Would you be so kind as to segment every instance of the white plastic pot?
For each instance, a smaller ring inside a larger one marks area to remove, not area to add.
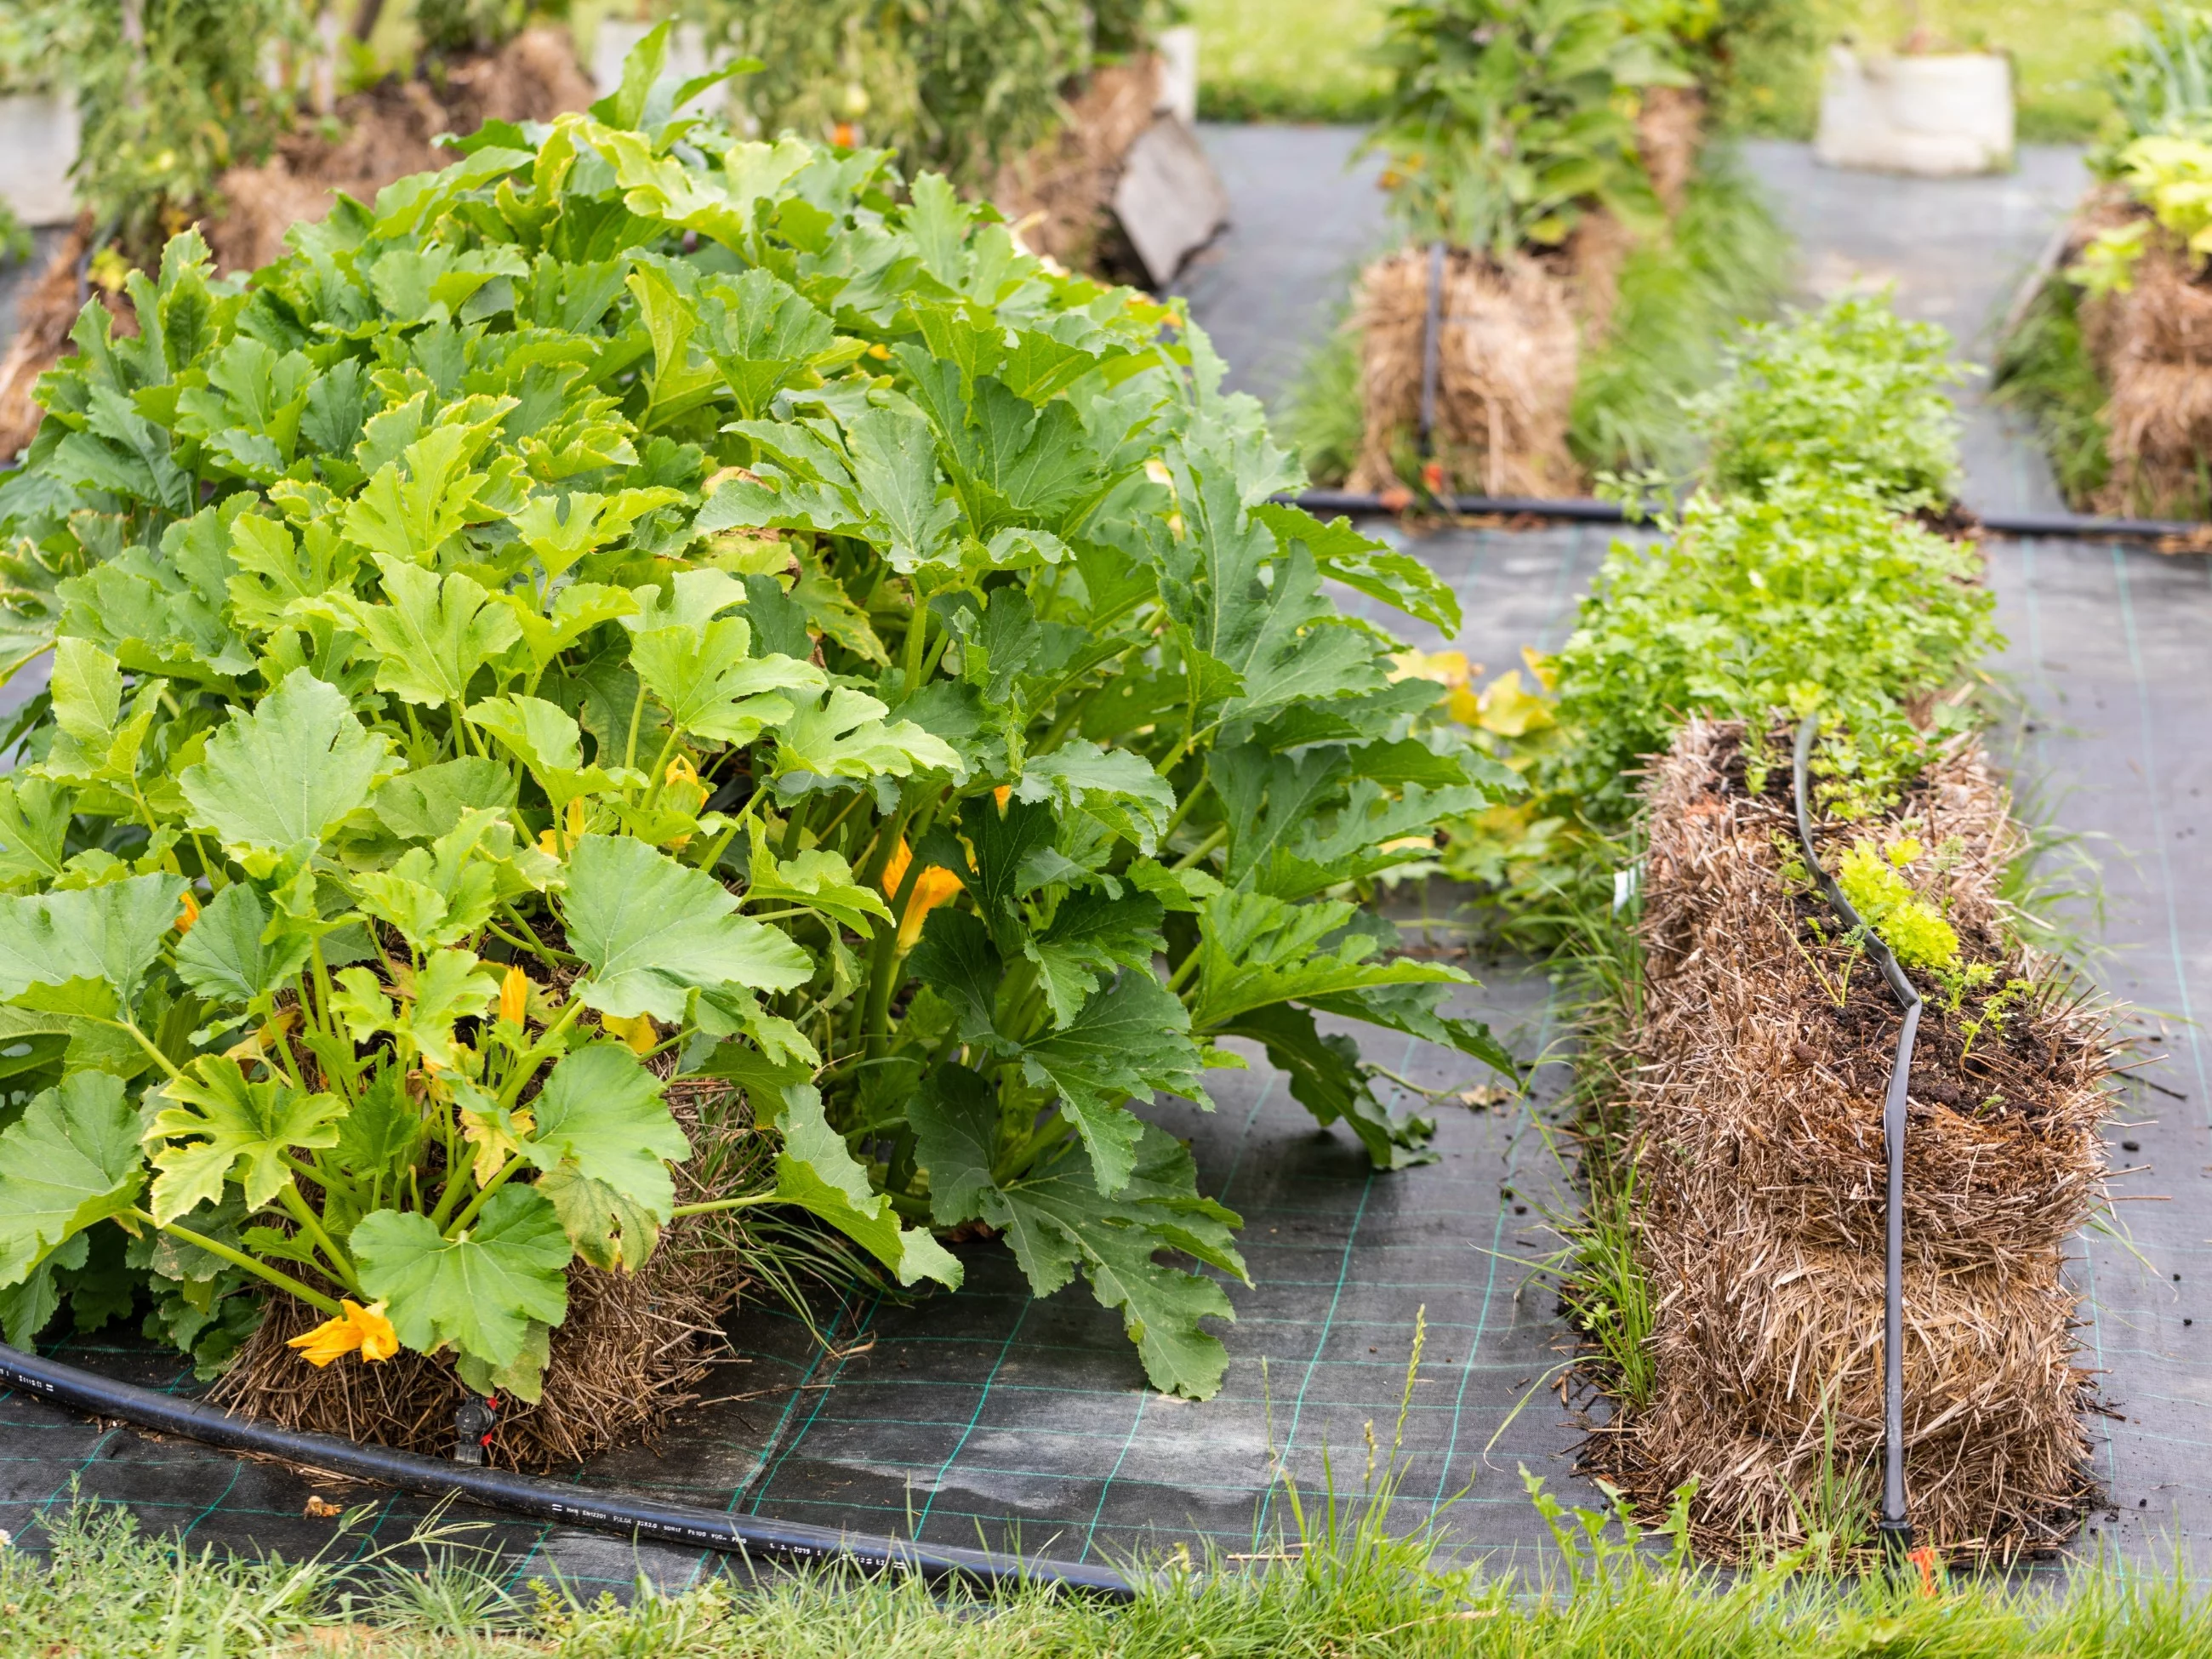
[[[76,210],[68,175],[78,153],[81,125],[72,95],[62,94],[0,96],[0,196],[21,222],[31,226],[62,223],[74,218]]]
[[[1831,51],[1814,149],[1819,161],[1833,167],[1933,176],[1954,176],[2006,170],[2012,163],[2015,142],[2010,60],[1996,53],[1861,58],[1840,45]]]

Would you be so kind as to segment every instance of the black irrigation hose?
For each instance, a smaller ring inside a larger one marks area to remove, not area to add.
[[[1133,1601],[1138,1590],[1129,1578],[1112,1568],[946,1547],[741,1516],[483,1468],[314,1433],[296,1432],[92,1374],[44,1356],[0,1346],[0,1382],[100,1417],[236,1451],[258,1454],[439,1498],[459,1497],[543,1521],[602,1530],[638,1540],[750,1556],[916,1573],[933,1582],[959,1579],[988,1589],[1031,1584],[1065,1589],[1116,1601]]]
[[[1793,758],[1793,789],[1798,833],[1803,856],[1829,902],[1858,935],[1905,1012],[1884,1103],[1883,1132],[1887,1171],[1887,1182],[1883,1370],[1884,1474],[1877,1531],[1895,1554],[1910,1550],[1912,1539],[1904,1478],[1902,1274],[1906,1096],[1922,1000],[1885,942],[1857,914],[1818,856],[1813,836],[1808,776],[1810,749],[1818,728],[1818,715],[1807,715],[1796,731]]]
[[[1979,515],[1976,522],[1985,531],[2003,536],[2151,540],[2203,538],[2212,532],[2212,523],[2101,517],[2068,514],[1997,514]],[[1463,516],[1535,517],[1565,521],[1623,524],[1630,521],[1619,503],[1588,498],[1529,498],[1456,495],[1435,498],[1435,506],[1449,515]],[[1316,489],[1277,498],[1320,515],[1334,514],[1389,517],[1405,507],[1412,498],[1365,492]]]

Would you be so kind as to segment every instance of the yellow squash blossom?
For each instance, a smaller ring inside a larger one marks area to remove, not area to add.
[[[180,936],[187,933],[200,918],[201,908],[191,892],[186,890],[181,896],[181,912],[175,927]]]
[[[288,1346],[301,1350],[309,1363],[319,1368],[357,1350],[366,1362],[380,1362],[390,1358],[399,1351],[398,1338],[385,1311],[387,1304],[381,1300],[364,1307],[348,1297],[341,1301],[341,1313],[310,1331],[289,1340]]]
[[[531,982],[520,964],[510,964],[502,979],[499,1001],[499,1020],[521,1026],[526,1014]]]
[[[919,939],[928,912],[951,899],[962,890],[963,884],[953,872],[934,866],[925,867],[917,877],[905,912],[901,920],[896,945],[902,951],[911,950]],[[896,845],[884,873],[883,889],[887,897],[894,901],[911,865],[912,854],[902,836]]]

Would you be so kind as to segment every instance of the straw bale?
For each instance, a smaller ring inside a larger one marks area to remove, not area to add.
[[[227,170],[217,184],[222,210],[201,226],[220,268],[226,271],[250,271],[280,257],[289,226],[326,217],[337,191],[368,201],[387,184],[413,173],[441,168],[455,158],[432,143],[441,133],[471,133],[489,120],[539,121],[587,106],[594,95],[565,31],[539,27],[523,31],[494,52],[453,64],[436,89],[420,79],[391,79],[341,100],[335,113],[343,130],[335,141],[305,125],[287,136],[267,162]]]
[[[2111,392],[2106,416],[2112,473],[2092,502],[2100,512],[2155,515],[2201,514],[2212,507],[2212,478],[2206,477],[2207,455],[2212,455],[2212,284],[2207,284],[2204,263],[2166,232],[2154,229],[2136,266],[2132,289],[2086,302],[2083,313],[2085,343]],[[2078,220],[2075,236],[2085,243],[2095,231],[2143,216],[2141,210],[2104,202]]]
[[[991,183],[990,198],[1017,227],[1024,246],[1075,271],[1094,269],[1111,203],[1128,151],[1153,120],[1158,103],[1159,63],[1149,55],[1096,69],[1079,93],[1068,101],[1060,127],[1033,148],[1000,164]]]
[[[1698,1378],[1667,1376],[1649,1407],[1593,1438],[1589,1461],[1651,1514],[1663,1513],[1668,1496],[1692,1480],[1698,1483],[1691,1514],[1694,1540],[1707,1558],[1729,1561],[1756,1547],[1795,1547],[1815,1530],[1834,1530],[1847,1507],[1863,1528],[1875,1512],[1880,1478],[1878,1442],[1852,1445],[1818,1430],[1790,1438],[1757,1434],[1712,1410]],[[1956,1555],[2009,1558],[2062,1545],[2075,1528],[2087,1496],[2082,1468],[2089,1447],[2078,1415],[2086,1398],[2065,1410],[2001,1425],[1998,1433],[1958,1427],[1910,1442],[1905,1458],[1905,1482],[1917,1540]]]
[[[1761,799],[1741,793],[1741,727],[1693,722],[1654,774],[1644,896],[1647,1002],[1628,1094],[1654,1194],[1687,1206],[1719,1202],[1762,1215],[1804,1242],[1880,1249],[1887,1174],[1881,1127],[1883,1098],[1901,1017],[1870,964],[1857,963],[1840,1007],[1830,988],[1842,980],[1847,953],[1820,946],[1812,930],[1827,913],[1817,899],[1785,896],[1781,866],[1796,851],[1785,763],[1775,766]],[[1966,1033],[1929,987],[1908,1096],[1905,1239],[1915,1261],[1968,1267],[2057,1245],[2078,1228],[2100,1195],[2110,1038],[2096,1013],[2050,991],[1966,1051]],[[1976,746],[1965,744],[1942,757],[1904,809],[1929,848],[1954,837],[1961,851],[1942,882],[1966,951],[2009,976],[2050,982],[2051,966],[2003,945],[1998,883],[2016,842],[2004,795]],[[1838,833],[1822,848],[1832,868],[1849,840]]]
[[[1792,1442],[1832,1428],[1838,1447],[1872,1452],[1881,1443],[1884,1274],[1880,1253],[1803,1243],[1753,1211],[1646,1204],[1642,1221],[1644,1257],[1658,1319],[1652,1352],[1662,1375],[1695,1379],[1709,1408],[1759,1434]],[[1906,1433],[1912,1441],[1960,1433],[2003,1436],[2013,1423],[2070,1414],[2080,1384],[2069,1329],[2076,1299],[2063,1282],[2058,1253],[2041,1250],[2014,1261],[1969,1268],[1908,1263],[1904,1286]]]
[[[1657,87],[1644,92],[1637,120],[1638,143],[1641,160],[1663,207],[1670,216],[1680,211],[1700,149],[1706,110],[1704,97],[1695,88]]]
[[[1583,481],[1565,442],[1579,356],[1578,324],[1567,281],[1536,260],[1516,254],[1503,263],[1457,248],[1447,252],[1440,297],[1434,454],[1449,490],[1500,495],[1546,496],[1574,494]],[[1352,324],[1362,337],[1363,445],[1350,483],[1354,489],[1383,489],[1396,478],[1393,449],[1419,428],[1431,255],[1416,246],[1369,265],[1358,283]]]
[[[1726,1556],[1753,1533],[1770,1544],[1795,1544],[1832,1521],[1838,1482],[1857,1481],[1863,1509],[1881,1449],[1886,1166],[1881,1113],[1900,1018],[1873,968],[1860,961],[1840,1003],[1832,993],[1849,957],[1823,902],[1784,874],[1796,848],[1784,730],[1763,731],[1747,741],[1770,769],[1753,797],[1743,726],[1692,721],[1650,773],[1644,899],[1644,985],[1625,1077],[1639,1203],[1638,1255],[1653,1298],[1655,1398],[1595,1434],[1589,1459],[1653,1508],[1694,1476],[1693,1521],[1706,1547]],[[1907,1492],[1923,1539],[1949,1549],[2008,1553],[2059,1541],[2087,1499],[2081,1413],[2091,1402],[2091,1377],[2074,1364],[2075,1297],[2063,1276],[2063,1247],[2100,1197],[2112,1042],[2102,1012],[2062,992],[2051,968],[2008,942],[1999,883],[2019,840],[2005,795],[1976,744],[1963,739],[1943,752],[1883,825],[1825,830],[1821,859],[1832,868],[1855,833],[1911,830],[1929,849],[1953,842],[1947,868],[1915,864],[1913,877],[1945,899],[1967,958],[2041,985],[2039,996],[1966,1054],[1959,1022],[1923,975],[1924,1012],[1908,1091],[1904,1360]]]

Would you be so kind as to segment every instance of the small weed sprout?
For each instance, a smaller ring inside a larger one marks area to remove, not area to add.
[[[2013,1006],[2028,995],[2033,989],[2029,981],[2014,976],[1984,1001],[1979,1017],[1962,1022],[1961,1029],[1965,1038],[1960,1056],[1961,1065],[1972,1054],[1972,1048],[1985,1029],[1992,1029],[1993,1040],[2002,1036]]]

